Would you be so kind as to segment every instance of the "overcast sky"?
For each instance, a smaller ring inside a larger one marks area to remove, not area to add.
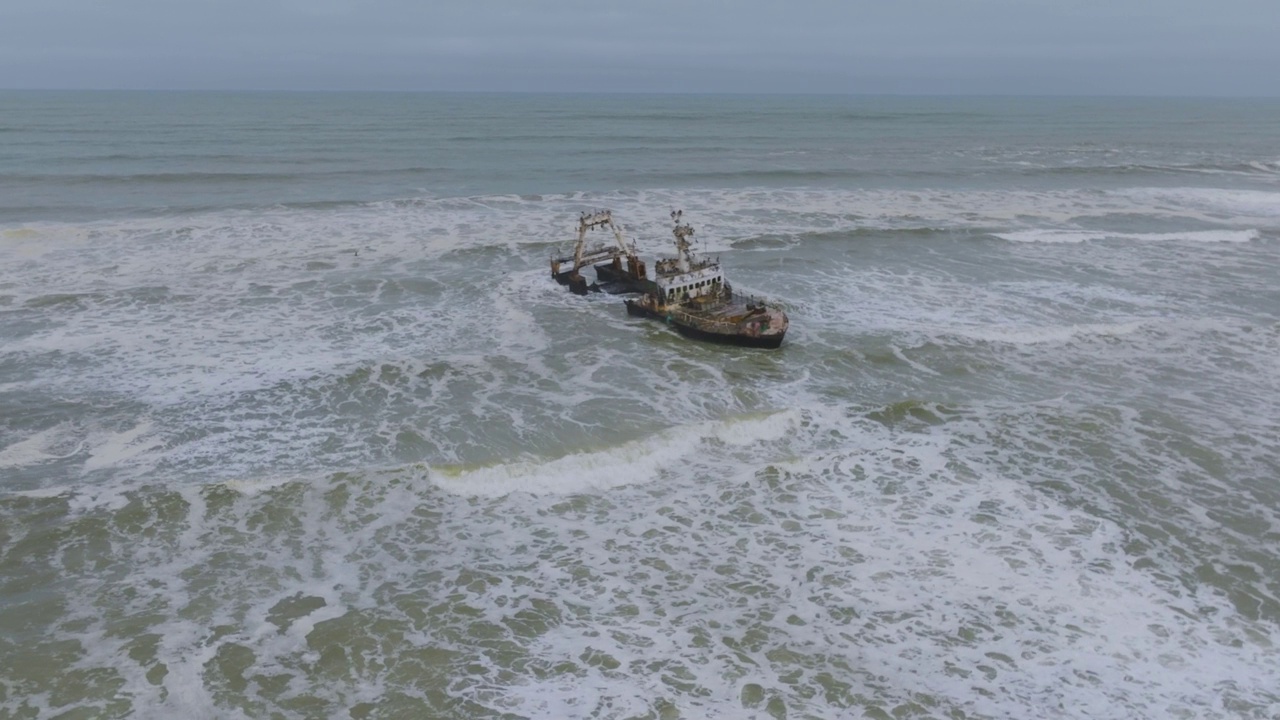
[[[51,0],[0,0],[0,88],[65,88],[701,92],[981,94],[1280,95],[1280,0],[630,0]]]

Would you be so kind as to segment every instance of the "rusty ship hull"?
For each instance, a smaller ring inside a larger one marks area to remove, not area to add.
[[[616,295],[637,294],[649,291],[652,287],[652,282],[645,277],[644,262],[629,258],[625,267],[620,258],[616,258],[611,262],[599,263],[593,267],[597,282],[589,283],[579,270],[572,269],[560,271],[553,269],[552,277],[560,284],[567,286],[574,294],[585,295],[590,292],[599,292]]]
[[[728,304],[713,308],[699,309],[658,306],[642,298],[625,300],[628,315],[662,321],[676,329],[682,336],[692,339],[721,344],[752,348],[775,349],[781,346],[787,330],[785,314],[779,323],[776,310],[764,307],[752,309],[744,305]]]

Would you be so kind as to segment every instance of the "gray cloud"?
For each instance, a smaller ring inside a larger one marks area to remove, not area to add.
[[[0,8],[0,87],[484,90],[576,91],[1203,94],[1277,95],[1280,85],[1273,77],[1280,53],[1272,35],[1280,23],[1280,4],[1272,0],[1219,0],[1211,6],[1196,0],[878,0],[872,1],[800,0],[790,3],[737,1],[485,0],[443,3],[402,0],[207,0],[190,4],[149,0],[7,0]]]

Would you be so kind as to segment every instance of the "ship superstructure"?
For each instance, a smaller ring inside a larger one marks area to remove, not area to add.
[[[695,229],[682,222],[682,211],[671,212],[677,256],[655,261],[655,280],[640,298],[625,300],[629,314],[663,320],[685,336],[708,341],[752,347],[775,348],[780,346],[789,326],[789,318],[780,307],[752,297],[736,296],[723,274],[718,258],[694,253],[690,241]]]
[[[701,298],[713,298],[721,294],[727,288],[718,258],[693,253],[690,241],[695,229],[686,224],[681,224],[682,211],[672,211],[672,217],[675,224],[673,231],[677,252],[676,257],[660,259],[655,262],[655,283],[658,295],[664,304],[672,305],[684,303]]]

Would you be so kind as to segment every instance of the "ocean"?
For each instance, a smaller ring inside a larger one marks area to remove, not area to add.
[[[1276,718],[1280,701],[1280,100],[1186,99],[0,91],[0,718],[748,718]],[[648,261],[673,250],[669,212],[679,208],[736,288],[779,301],[792,320],[783,348],[766,351],[693,343],[660,323],[628,317],[618,296],[575,297],[550,279],[548,257],[571,246],[579,212],[609,208]]]

